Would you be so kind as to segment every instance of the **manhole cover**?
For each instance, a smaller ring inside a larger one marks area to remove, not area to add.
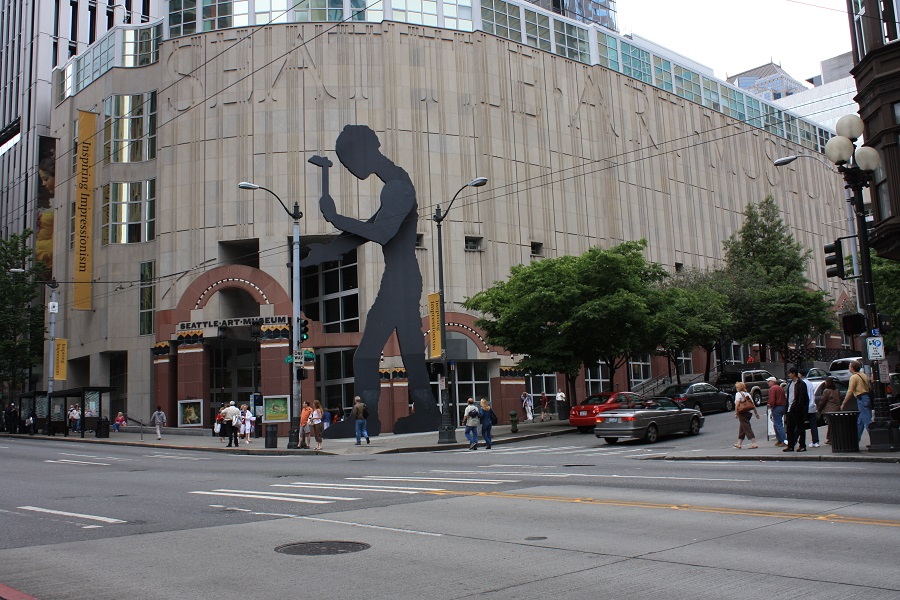
[[[308,542],[288,544],[276,547],[274,551],[289,555],[312,556],[346,554],[361,551],[370,548],[370,545],[365,543],[341,541],[319,541],[315,542]]]
[[[536,541],[545,540],[548,538],[544,536],[533,536],[531,537],[526,537],[525,540],[528,541]]]

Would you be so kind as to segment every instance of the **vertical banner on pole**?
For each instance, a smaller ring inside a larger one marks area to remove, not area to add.
[[[53,365],[53,378],[56,380],[67,380],[67,338],[55,338]]]
[[[442,342],[441,333],[440,315],[441,301],[439,293],[429,293],[428,297],[430,332],[430,338],[429,357],[433,359],[441,357]]]
[[[75,199],[75,236],[74,295],[73,308],[77,310],[92,310],[92,270],[93,216],[96,114],[79,110],[78,132],[80,140],[78,140]]]

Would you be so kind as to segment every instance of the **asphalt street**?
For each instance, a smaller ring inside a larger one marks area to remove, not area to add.
[[[38,598],[278,598],[286,596],[397,598],[521,598],[562,594],[570,598],[722,598],[751,595],[768,598],[899,598],[900,466],[896,464],[750,461],[653,460],[662,449],[689,454],[699,445],[727,440],[736,427],[731,414],[709,415],[702,435],[664,439],[652,446],[631,441],[610,447],[591,435],[567,435],[473,451],[461,450],[365,456],[254,456],[28,439],[0,439],[3,470],[0,499],[0,582]],[[276,547],[311,542],[313,552],[332,549],[330,542],[352,542],[368,546],[360,551],[326,555],[293,555],[276,552]]]

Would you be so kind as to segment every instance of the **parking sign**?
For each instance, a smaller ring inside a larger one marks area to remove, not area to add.
[[[867,338],[867,342],[868,360],[885,360],[885,351],[883,337],[879,336],[875,336]]]

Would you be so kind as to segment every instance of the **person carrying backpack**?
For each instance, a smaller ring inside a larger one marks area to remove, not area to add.
[[[477,450],[478,432],[478,426],[480,423],[479,410],[476,406],[473,398],[468,398],[462,421],[465,425],[465,435],[470,444],[469,447],[470,450]]]
[[[486,449],[490,449],[492,444],[492,434],[491,436],[492,427],[497,421],[497,416],[494,412],[489,402],[484,397],[480,401],[480,406],[478,409],[478,414],[481,421],[481,433],[484,440]]]
[[[361,396],[355,396],[354,401],[354,405],[352,411],[352,416],[354,417],[355,421],[356,445],[361,445],[361,438],[365,437],[367,445],[370,443],[369,435],[367,429],[367,419],[369,415],[367,406],[361,401]]]

